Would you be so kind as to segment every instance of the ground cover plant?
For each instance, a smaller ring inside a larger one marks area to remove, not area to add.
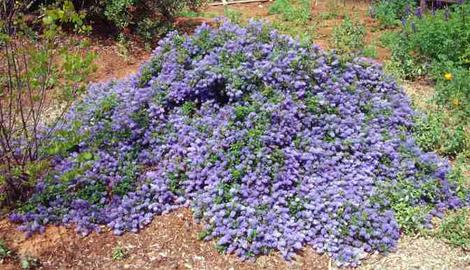
[[[432,216],[469,204],[468,192],[450,177],[450,164],[433,153],[426,153],[419,148],[412,135],[414,113],[406,96],[394,81],[383,74],[379,66],[362,57],[343,63],[336,54],[323,52],[316,46],[305,46],[257,21],[243,27],[222,21],[219,27],[200,26],[191,37],[173,32],[160,42],[152,57],[137,74],[124,80],[91,86],[83,99],[77,102],[55,136],[54,144],[43,150],[51,156],[55,167],[36,185],[36,192],[24,206],[9,217],[29,235],[43,231],[47,224],[73,225],[81,235],[98,230],[103,223],[117,234],[136,232],[151,222],[153,217],[180,207],[190,206],[196,219],[204,223],[206,229],[199,235],[202,240],[216,239],[219,251],[233,253],[245,259],[277,250],[288,260],[305,245],[329,254],[341,265],[356,265],[365,254],[373,251],[386,252],[394,248],[401,231],[413,231],[428,226]]]

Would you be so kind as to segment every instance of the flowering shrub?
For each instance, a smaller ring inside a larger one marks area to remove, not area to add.
[[[278,249],[287,260],[305,245],[330,254],[341,265],[356,265],[366,253],[374,251],[385,252],[394,248],[401,229],[426,226],[431,216],[466,203],[468,193],[457,193],[455,184],[447,179],[449,164],[434,154],[421,152],[411,135],[413,113],[407,98],[395,82],[384,76],[379,66],[364,59],[356,59],[348,63],[339,62],[337,55],[324,53],[317,46],[306,47],[258,22],[251,22],[246,28],[224,22],[215,30],[204,24],[191,37],[173,32],[160,42],[151,59],[137,74],[125,80],[91,86],[85,98],[71,110],[54,146],[49,151],[55,155],[55,169],[38,184],[36,193],[20,212],[11,215],[11,220],[22,223],[20,229],[30,234],[43,231],[46,224],[73,224],[79,233],[87,234],[105,224],[117,234],[136,232],[151,222],[154,216],[185,206],[191,207],[195,218],[205,224],[201,239],[216,239],[219,249],[246,259]]]

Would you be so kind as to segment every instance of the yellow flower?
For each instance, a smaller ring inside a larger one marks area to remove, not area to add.
[[[459,107],[460,105],[460,100],[458,98],[454,98],[452,101],[452,103],[454,106],[455,107]]]
[[[445,80],[449,81],[453,79],[453,75],[450,73],[448,72],[444,74],[444,76]]]

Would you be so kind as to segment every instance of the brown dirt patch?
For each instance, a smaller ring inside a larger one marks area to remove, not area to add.
[[[115,40],[109,39],[103,40],[93,39],[89,50],[96,53],[97,59],[95,60],[96,70],[91,76],[90,81],[93,82],[100,82],[112,79],[120,79],[136,72],[139,66],[150,56],[150,52],[145,50],[142,45],[132,42],[128,49],[127,55],[117,44]]]
[[[269,2],[261,2],[259,3],[235,4],[229,5],[229,9],[235,11],[240,12],[244,18],[257,18],[259,19],[269,17],[268,11],[271,3]],[[224,16],[224,6],[208,6],[204,11],[205,14],[212,16]]]
[[[138,69],[150,56],[152,51],[157,44],[150,45],[150,50],[145,48],[145,46],[141,40],[136,36],[129,36],[130,40],[126,47],[118,44],[115,39],[108,37],[104,34],[92,36],[89,51],[93,52],[98,56],[94,63],[96,66],[96,71],[91,75],[90,82],[102,82],[114,79],[121,79],[135,73]],[[182,17],[176,19],[175,26],[178,31],[185,33],[191,33],[195,28],[203,23],[207,23],[211,24],[212,19],[206,18],[186,18]]]

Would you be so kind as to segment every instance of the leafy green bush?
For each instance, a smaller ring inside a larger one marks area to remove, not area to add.
[[[467,20],[470,14],[470,3],[455,5],[450,9],[437,11],[427,14],[417,14],[408,17],[402,21],[403,26],[400,32],[391,32],[384,34],[381,38],[382,45],[391,48],[391,61],[385,66],[389,71],[404,79],[414,79],[420,76],[427,76],[435,82],[435,94],[432,101],[438,107],[434,110],[429,112],[423,117],[418,119],[415,128],[415,136],[417,141],[423,149],[436,152],[454,158],[461,156],[468,159],[470,151],[469,119],[470,115],[470,56],[470,24]]]
[[[381,26],[385,28],[395,27],[400,24],[400,19],[408,16],[407,9],[409,13],[416,5],[416,0],[377,0],[372,6],[370,10],[371,15],[379,21]]]
[[[279,21],[275,20],[272,24],[273,27],[281,32],[295,37],[299,39],[302,44],[311,44],[316,36],[316,31],[317,25],[313,23],[307,25],[295,23],[284,21]]]
[[[241,12],[237,10],[229,9],[227,8],[224,13],[225,13],[225,15],[231,22],[236,23],[241,23],[242,14]]]
[[[435,72],[434,78],[436,78],[436,92],[435,99],[436,103],[453,112],[454,116],[463,121],[470,119],[470,69],[466,69],[458,67],[453,68],[449,68],[441,72]]]
[[[464,55],[470,44],[470,22],[466,22],[465,17],[470,17],[470,4],[466,4],[466,8],[456,8],[450,17],[443,11],[437,12],[435,16],[430,15],[426,15],[422,17],[413,17],[410,21],[405,29],[408,38],[408,42],[410,42],[414,52],[425,57],[429,60],[448,61],[461,64],[461,56]]]
[[[427,70],[429,70],[428,65],[422,60],[422,56],[412,53],[413,49],[412,44],[408,42],[403,33],[392,33],[383,35],[381,40],[383,44],[391,50],[391,55],[390,59],[386,64],[386,69],[392,74],[400,78],[405,79],[414,79],[422,76],[426,74]]]
[[[361,50],[364,46],[364,39],[366,32],[366,28],[359,21],[346,17],[341,24],[333,29],[331,40],[332,45],[337,49],[339,53],[344,54],[348,54],[357,52]]]
[[[392,52],[392,62],[394,67],[402,72],[405,78],[412,79],[418,76],[429,74],[431,64],[432,65],[442,66],[445,62],[447,66],[462,67],[467,70],[470,66],[469,56],[470,48],[470,22],[466,22],[470,16],[470,3],[455,6],[451,12],[442,10],[418,16],[411,16],[403,21],[403,27],[401,33],[394,36],[390,35],[389,38],[393,38],[393,42],[387,42]]]
[[[381,197],[385,198],[394,212],[401,231],[407,234],[414,234],[426,230],[430,225],[430,213],[433,209],[427,205],[416,205],[416,201],[422,200],[429,201],[436,199],[440,196],[438,191],[442,188],[439,180],[435,179],[419,185],[412,182],[406,174],[400,173],[396,177],[392,182],[386,183],[378,187],[380,191],[377,196],[379,202]],[[416,160],[415,166],[419,173],[424,173],[428,170],[433,169],[429,165]],[[458,194],[465,198],[470,194],[468,189],[466,189],[462,183],[455,181],[453,182],[461,193]]]
[[[281,19],[273,20],[272,25],[273,27],[281,32],[298,38],[304,45],[312,42],[315,35],[317,25],[315,21],[310,21],[311,17],[311,1],[303,0],[276,0],[269,8],[269,14],[276,14],[280,15]]]
[[[83,48],[69,44],[61,36],[61,25],[68,23],[78,32],[86,31],[88,27],[82,21],[83,16],[76,14],[67,4],[56,10],[46,9],[42,17],[42,23],[43,31],[38,34],[25,24],[22,15],[16,12],[22,9],[22,4],[13,0],[6,0],[4,5],[0,6],[0,43],[3,52],[0,61],[0,109],[0,128],[1,132],[0,141],[0,207],[12,204],[18,200],[24,199],[48,165],[46,148],[53,142],[51,138],[52,132],[57,127],[72,103],[85,89],[87,84],[86,79],[93,70],[94,53],[84,52]],[[57,115],[47,119],[49,115]]]
[[[42,5],[55,8],[65,5],[71,10],[77,10],[81,20],[86,19],[90,22],[104,19],[119,30],[134,30],[140,34],[143,34],[146,39],[150,37],[157,38],[160,36],[153,36],[168,29],[174,20],[176,16],[184,10],[195,10],[205,4],[206,0],[161,0],[157,1],[149,0],[93,0],[89,1],[67,0],[54,0],[50,1],[44,0],[40,0],[35,2],[32,8],[40,8]],[[68,14],[55,14],[68,18]],[[76,17],[69,17],[75,21]]]
[[[307,0],[298,0],[294,1],[284,0],[277,0],[269,7],[269,14],[280,14],[285,21],[300,22],[305,22],[309,20],[311,16],[311,1]]]
[[[377,58],[378,54],[377,49],[377,47],[373,44],[366,46],[363,51],[363,55],[366,57],[373,58]]]
[[[399,38],[400,38],[399,35],[401,33],[394,31],[384,31],[381,35],[379,39],[380,43],[380,46],[385,47],[390,47],[395,43],[396,43]]]
[[[134,26],[143,19],[148,18],[158,19],[155,15],[160,17],[159,21],[164,22],[172,22],[177,14],[186,8],[196,9],[206,2],[203,0],[182,0],[178,1],[170,0],[161,0],[157,1],[145,0],[110,0],[103,2],[102,0],[95,5],[96,10],[102,10],[106,18],[115,24],[120,29],[130,26]]]

